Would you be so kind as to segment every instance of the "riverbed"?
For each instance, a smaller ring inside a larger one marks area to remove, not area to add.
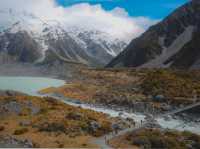
[[[38,92],[39,90],[50,87],[58,87],[64,85],[66,82],[63,80],[49,78],[35,77],[13,77],[1,76],[0,79],[0,90],[12,90],[21,92],[34,96],[41,96]],[[112,109],[112,107],[96,106],[89,104],[82,103],[73,101],[73,100],[59,96],[52,96],[58,99],[56,100],[60,100],[65,103],[71,105],[78,107],[82,107],[84,109],[88,109],[107,114],[111,116],[112,117],[116,117],[120,115],[121,117],[126,118],[133,119],[137,122],[139,123],[142,119],[143,122],[145,118],[145,115],[140,113],[135,113],[119,110]],[[200,134],[200,125],[196,123],[186,123],[183,121],[178,119],[170,118],[166,120],[166,119],[162,118],[158,118],[156,119],[159,125],[160,125],[164,128],[174,129],[182,131],[186,130],[191,132]]]

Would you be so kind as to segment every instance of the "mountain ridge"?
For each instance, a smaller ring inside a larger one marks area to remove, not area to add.
[[[133,40],[132,41],[123,52],[122,52],[107,65],[107,67],[126,67],[159,68],[171,68],[169,67],[178,68],[182,68],[186,69],[193,68],[193,64],[196,62],[191,63],[190,57],[186,58],[180,59],[180,56],[182,52],[184,47],[191,42],[196,38],[194,34],[200,27],[198,22],[200,22],[200,1],[194,0],[187,3],[176,10],[162,21],[155,25],[151,27],[144,33],[139,37]],[[186,60],[183,66],[176,64],[176,60],[178,57],[174,55],[179,56],[179,64]],[[196,54],[199,55],[200,53],[196,49]],[[189,48],[183,50],[189,52]],[[197,49],[200,47],[197,43],[195,44],[198,45]]]
[[[48,59],[48,54],[52,52],[49,52],[46,56],[46,52],[50,50],[51,51],[53,50],[53,53],[57,52],[56,53],[68,61],[69,61],[91,65],[103,65],[107,63],[115,56],[127,45],[127,41],[124,41],[111,36],[99,31],[87,31],[87,35],[83,30],[77,28],[73,29],[65,29],[60,22],[54,20],[44,21],[37,17],[32,14],[25,12],[20,13],[13,10],[0,10],[0,17],[5,19],[9,18],[6,23],[0,23],[0,44],[3,45],[9,44],[13,41],[5,40],[6,34],[11,34],[14,36],[19,32],[23,32],[29,35],[29,39],[35,42],[35,44],[40,48],[40,53],[37,55],[38,59],[33,58],[35,63]],[[0,53],[6,49],[6,46],[0,48]],[[20,55],[20,53],[16,53],[16,55]],[[35,52],[39,49],[34,49]],[[9,58],[9,54],[7,51],[8,56]],[[31,61],[24,61],[29,62]],[[21,61],[19,62],[25,62]]]

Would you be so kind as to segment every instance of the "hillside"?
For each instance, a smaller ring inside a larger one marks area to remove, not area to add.
[[[185,69],[196,68],[200,68],[199,61],[200,55],[199,51],[200,45],[199,46],[200,16],[200,1],[196,0],[192,0],[176,10],[169,16],[159,23],[151,27],[143,34],[138,38],[134,39],[128,46],[126,49],[107,65],[107,67],[131,67],[154,68],[180,68]]]

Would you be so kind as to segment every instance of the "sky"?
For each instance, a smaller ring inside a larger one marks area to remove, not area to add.
[[[10,9],[14,10],[18,12],[23,12],[30,13],[45,21],[56,21],[60,23],[66,30],[70,28],[75,27],[81,30],[91,31],[95,30],[103,32],[109,35],[122,40],[129,40],[133,39],[137,37],[144,32],[151,26],[162,20],[166,16],[178,7],[187,2],[187,0],[0,0],[0,10]],[[0,17],[0,24],[7,24],[8,17]]]
[[[187,2],[189,0],[57,0],[58,3],[64,6],[69,6],[80,3],[89,3],[93,5],[97,4],[101,4],[104,9],[107,10],[111,10],[115,8],[116,7],[120,7],[124,9],[128,12],[130,16],[145,16],[154,19],[161,19],[165,17],[175,9],[180,6]]]

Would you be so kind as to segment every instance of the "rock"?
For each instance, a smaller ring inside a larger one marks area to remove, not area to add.
[[[67,119],[80,120],[84,117],[84,115],[80,113],[78,113],[70,112],[65,118]]]
[[[163,117],[165,121],[170,121],[171,118],[169,116],[165,116]]]
[[[182,104],[180,104],[179,108],[183,108],[186,107]]]
[[[135,124],[135,123],[134,119],[130,118],[126,118],[126,121],[131,122],[129,123]]]
[[[141,147],[142,146],[145,148],[150,148],[151,144],[149,140],[147,139],[149,138],[143,137],[138,137],[140,138],[135,138],[133,141],[133,145],[136,145]]]
[[[33,141],[31,141],[27,139],[23,140],[21,140],[21,143],[25,145],[27,147],[32,148],[34,146],[32,142]]]
[[[150,121],[154,121],[154,119],[153,115],[149,114],[146,114],[145,120]]]
[[[6,112],[7,114],[9,113],[13,113],[19,115],[22,113],[24,108],[30,109],[32,115],[38,114],[40,111],[40,107],[33,106],[32,103],[29,102],[24,104],[22,103],[20,103],[16,101],[10,101],[2,105],[0,105],[0,109],[2,112]]]
[[[90,129],[92,132],[96,132],[100,127],[101,129],[101,126],[98,122],[94,121],[93,121],[89,123]]]
[[[112,124],[112,130],[117,131],[115,130],[120,130],[124,129],[124,125],[126,124],[122,123],[119,122],[117,123]]]
[[[39,113],[41,109],[39,109],[41,108],[37,106],[37,107],[33,105],[34,104],[30,101],[29,101],[24,105],[31,110],[31,115],[35,115]]]
[[[26,95],[26,94],[15,91],[7,90],[0,90],[0,96],[22,96]]]
[[[125,113],[121,112],[119,114],[120,117],[124,115],[123,114]]]
[[[147,128],[161,128],[161,126],[155,121],[153,121],[148,123],[144,126]]]
[[[45,123],[39,126],[37,126],[39,129],[39,131],[52,132],[62,132],[66,133],[66,129],[64,125],[65,124],[59,123]]]
[[[157,95],[153,97],[153,101],[160,102],[164,102],[165,100],[165,96],[163,95]]]
[[[186,144],[187,149],[193,149],[193,148],[192,144]]]
[[[169,111],[173,108],[171,106],[165,103],[163,104],[162,105],[162,109],[165,111]]]
[[[27,120],[23,121],[22,120],[19,124],[19,125],[24,127],[32,125],[31,124],[31,122]]]
[[[11,113],[16,113],[18,115],[21,113],[22,109],[22,105],[16,102],[17,101],[12,101],[10,102],[9,102],[4,105],[3,104],[4,109]]]
[[[21,140],[8,136],[7,137],[1,138],[0,139],[0,146],[3,148],[33,148],[34,146],[32,142],[32,141],[25,139],[26,140]]]

